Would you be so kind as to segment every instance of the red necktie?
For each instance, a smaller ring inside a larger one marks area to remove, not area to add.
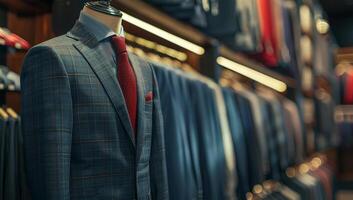
[[[115,49],[117,60],[117,64],[118,68],[117,72],[118,80],[124,96],[130,119],[131,124],[135,134],[136,134],[136,130],[137,108],[137,88],[136,77],[133,69],[129,61],[124,37],[113,36],[111,40]]]

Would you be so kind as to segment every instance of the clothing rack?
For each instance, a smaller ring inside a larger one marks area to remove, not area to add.
[[[5,85],[2,81],[0,84],[0,107],[2,107],[6,105],[7,103],[7,94],[10,93],[19,93],[20,91],[13,86],[15,85]],[[0,65],[6,66],[7,62],[7,54],[9,51],[9,47],[7,46],[0,45]],[[0,9],[0,27],[7,27],[7,15],[6,11],[8,10]],[[1,4],[4,2],[0,1],[0,5]],[[13,48],[12,50],[13,52],[15,48]],[[16,49],[16,51],[19,51],[19,49]]]
[[[6,59],[7,47],[5,46],[0,46],[0,64],[6,64]],[[5,26],[6,26],[7,22],[7,15],[5,10],[1,9],[0,12],[0,27]],[[2,85],[2,87],[0,90],[0,106],[2,106],[6,104],[6,91],[4,89],[4,85]]]
[[[200,46],[204,49],[205,52],[195,59],[195,55],[188,51],[189,60],[194,61],[194,67],[199,69],[201,73],[218,81],[219,78],[218,73],[219,70],[216,66],[218,57],[223,57],[240,64],[250,69],[278,80],[284,83],[288,89],[294,89],[296,86],[296,80],[292,78],[270,70],[259,63],[241,53],[237,53],[231,50],[222,44],[220,44],[214,39],[209,37],[192,27],[176,20],[162,12],[142,1],[136,0],[122,1],[124,0],[113,0],[112,5],[118,8],[122,11],[139,19],[141,19],[161,29],[179,37],[185,40]],[[126,31],[133,30],[140,32],[144,30],[137,29],[133,24],[126,23],[126,19],[125,22],[124,27]],[[160,38],[159,38],[157,38],[165,43],[169,43]],[[177,50],[181,47],[174,46]],[[259,81],[254,79],[250,81]],[[193,60],[199,60],[199,62],[195,61]],[[151,37],[155,38],[157,37],[153,36]]]
[[[132,0],[128,1],[120,0],[114,0],[110,3],[123,12],[123,23],[125,31],[145,39],[156,42],[172,49],[185,53],[187,57],[185,61],[199,73],[212,79],[218,83],[222,77],[224,71],[228,71],[234,75],[235,79],[245,83],[249,88],[254,89],[258,86],[265,86],[274,91],[294,101],[301,109],[300,113],[305,132],[309,132],[303,140],[307,149],[313,149],[308,154],[314,153],[314,148],[316,144],[311,144],[315,140],[311,140],[312,136],[324,127],[313,119],[317,116],[316,107],[318,101],[315,95],[323,91],[332,97],[333,89],[333,83],[326,77],[320,77],[315,71],[314,53],[312,54],[311,59],[307,60],[305,65],[298,63],[303,69],[298,71],[298,78],[293,78],[285,73],[281,73],[281,69],[270,68],[246,54],[234,51],[216,39],[208,36],[190,25],[188,25],[175,19],[163,12],[141,0]],[[301,35],[310,35],[310,39],[312,46],[317,40],[318,34],[314,25],[306,32],[301,29]],[[311,83],[307,89],[302,86],[309,81],[304,82],[302,77],[305,73],[304,68],[307,68],[312,72]],[[194,48],[190,48],[189,44],[181,45],[171,39],[166,34],[172,35],[180,39],[193,44]],[[309,6],[313,6],[314,2],[310,1],[302,2]],[[329,37],[330,33],[326,33],[323,37]],[[157,29],[162,30],[160,34],[155,31]],[[304,67],[309,63],[310,67]],[[314,10],[311,10],[312,14],[314,14]],[[313,21],[315,25],[315,19],[312,18]]]
[[[287,168],[287,169],[284,176],[285,176],[290,179],[304,174],[308,174],[314,172],[322,167],[328,167],[327,157],[325,155],[321,154],[317,154],[308,159],[304,162],[299,164],[299,165]],[[283,185],[279,182],[275,180],[267,180],[262,183],[254,186],[252,190],[252,192],[247,193],[247,198],[248,200],[261,199],[282,187]],[[335,190],[330,190],[332,191],[326,191],[331,198],[335,195]]]

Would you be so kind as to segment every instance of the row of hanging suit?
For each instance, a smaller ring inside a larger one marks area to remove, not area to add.
[[[281,199],[332,200],[332,176],[328,167],[324,165],[303,173],[298,173],[294,176],[288,176],[284,173],[289,167],[303,162],[305,153],[304,137],[301,120],[298,109],[295,103],[266,89],[250,90],[230,81],[223,81],[222,87],[211,80],[195,73],[190,73],[154,62],[150,62],[154,69],[159,87],[164,125],[168,180],[170,199],[208,199],[212,200],[235,199],[245,199],[256,185],[262,184],[267,180],[275,180],[278,186],[265,194],[258,194],[254,197],[262,199],[269,198],[274,195]],[[1,199],[28,199],[24,170],[22,140],[19,118],[7,117],[1,117],[0,157],[0,194]]]
[[[338,121],[337,125],[338,127],[340,148],[345,151],[349,153],[349,150],[353,148],[353,138],[352,134],[353,130],[353,121],[351,116],[350,111],[353,107],[353,65],[349,63],[343,63],[337,66],[337,68],[339,80],[340,102],[341,104],[346,106],[350,108],[351,109],[344,109],[347,113],[345,116],[343,110],[339,113],[342,114],[342,119]]]
[[[21,117],[12,109],[6,106],[0,108],[0,199],[15,200],[21,200],[28,199],[28,193],[24,168],[23,139],[21,127]],[[0,93],[5,93],[9,91],[18,92],[20,91],[20,78],[18,74],[12,71],[6,66],[0,66]],[[2,99],[1,100],[3,105],[6,99]],[[6,98],[6,96],[2,97]]]
[[[24,169],[23,144],[23,138],[21,128],[21,120],[19,115],[14,112],[11,108],[4,109],[0,107],[0,199],[15,200],[20,200],[29,199],[29,195],[27,188],[26,177]]]
[[[304,63],[312,63],[315,59],[315,66],[329,77],[331,68],[327,67],[332,63],[319,63],[321,58],[323,60],[333,56],[332,52],[328,55],[326,55],[325,49],[334,43],[325,36],[319,36],[315,26],[315,20],[319,18],[324,18],[321,7],[317,3],[310,0],[201,0],[143,0],[146,2],[165,12],[172,17],[195,27],[206,34],[219,40],[224,44],[236,51],[244,52],[263,63],[264,65],[289,76],[296,78],[302,77],[308,79],[307,72],[309,68],[305,67]],[[58,35],[66,33],[74,24],[84,3],[90,0],[52,0],[53,16],[53,24],[54,32]],[[39,2],[35,0],[24,0],[28,2]],[[302,37],[302,33],[308,34]],[[321,41],[321,37],[327,38]],[[309,87],[312,86],[309,79]]]
[[[340,96],[341,102],[339,103],[346,105],[353,105],[353,65],[351,64],[347,64],[348,66],[346,70],[343,73],[339,74],[339,86]]]
[[[304,137],[301,120],[298,109],[295,103],[264,88],[252,91],[225,81],[222,87],[209,79],[197,74],[184,72],[152,61],[159,87],[165,131],[165,142],[170,199],[245,199],[252,191],[254,186],[262,183],[267,180],[276,180],[284,194],[278,199],[288,199],[327,200],[332,199],[332,174],[327,166],[322,166],[318,171],[325,169],[322,173],[324,178],[314,175],[316,170],[295,176],[289,177],[284,173],[288,167],[298,164],[304,161],[305,150]]]
[[[282,70],[292,76],[297,76],[299,72],[297,68],[297,60],[300,55],[299,51],[300,39],[300,29],[299,3],[291,0],[204,0],[144,0],[147,2],[159,8],[173,17],[196,27],[203,32],[208,35],[218,39],[226,45],[234,50],[248,53],[265,64],[266,66],[273,67],[281,66]]]

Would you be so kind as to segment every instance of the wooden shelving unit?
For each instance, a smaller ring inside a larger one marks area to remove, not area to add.
[[[243,54],[234,52],[232,50],[225,46],[221,46],[220,51],[221,56],[223,56],[234,61],[244,65],[255,70],[272,77],[277,79],[286,83],[288,87],[293,88],[297,87],[296,86],[296,80],[290,77],[282,75],[282,74],[275,72],[271,71],[271,70],[255,60],[250,59]]]
[[[353,60],[353,47],[345,47],[347,48],[342,48],[338,49],[337,54],[337,55],[336,59],[338,63],[344,61],[352,62]]]
[[[138,0],[113,0],[111,4],[124,12],[135,17],[143,20],[166,31],[182,38],[195,44],[205,47],[212,43],[215,39],[207,36],[195,28],[189,25],[187,25],[171,17],[157,9],[146,3],[142,1]],[[223,45],[221,45],[219,51],[220,49],[220,56],[222,56],[262,73],[286,83],[289,88],[296,88],[296,82],[294,78],[288,77],[276,72],[272,71],[261,64],[251,59],[240,53],[235,52]]]
[[[353,123],[353,105],[339,105],[337,106],[336,107],[335,116],[336,122],[349,122]]]

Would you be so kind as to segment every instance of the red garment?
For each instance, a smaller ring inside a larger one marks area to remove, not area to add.
[[[13,33],[11,33],[8,29],[2,28],[0,28],[0,45],[4,45],[18,49],[23,49],[27,50],[30,48],[30,44],[26,41],[17,35]]]
[[[11,46],[9,47],[14,47],[15,44],[14,41],[8,39],[8,35],[7,32],[5,32],[1,27],[0,29],[0,45]]]
[[[15,43],[14,47],[18,49],[22,49],[27,50],[30,48],[30,44],[19,36],[13,33],[10,33],[8,37],[11,40],[15,41]]]
[[[276,25],[276,21],[274,18],[275,16],[274,11],[274,7],[273,9],[274,4],[273,0],[257,0],[259,16],[259,20],[261,29],[261,38],[262,52],[256,56],[267,65],[273,67],[278,65],[278,56],[279,52],[278,48],[276,32],[277,28]]]
[[[316,171],[311,171],[310,174],[316,177],[322,184],[324,188],[324,190],[326,194],[326,199],[331,200],[332,200],[332,181],[329,173],[327,173],[322,167],[315,170]]]
[[[131,124],[135,134],[136,134],[137,114],[137,87],[136,76],[132,67],[129,61],[128,54],[126,48],[125,39],[124,37],[112,36],[112,42],[116,52],[118,70],[117,72],[118,80],[124,96],[130,119]]]
[[[346,82],[345,84],[344,103],[347,104],[353,104],[353,73],[348,73],[350,74],[347,74]]]

